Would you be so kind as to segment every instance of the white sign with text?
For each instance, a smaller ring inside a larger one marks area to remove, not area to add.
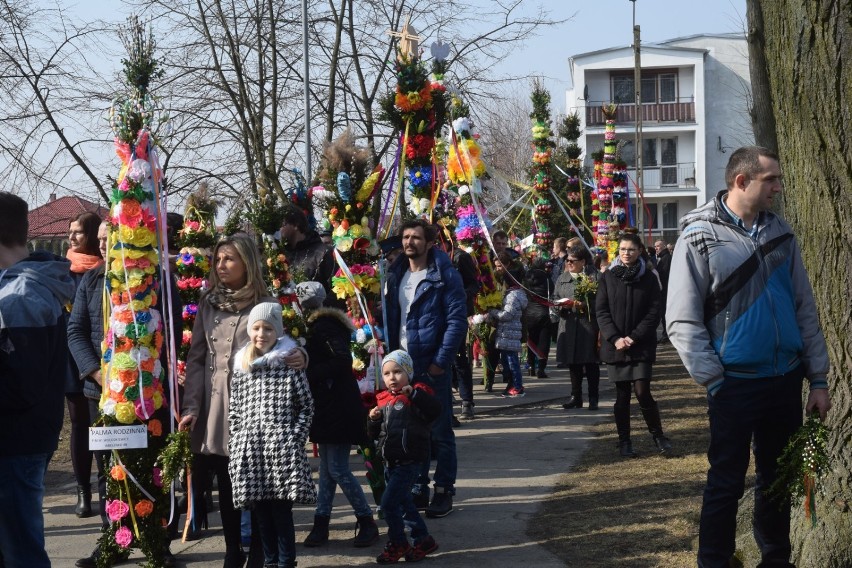
[[[131,425],[127,426],[89,427],[89,450],[136,449],[147,448],[148,441],[146,425]]]

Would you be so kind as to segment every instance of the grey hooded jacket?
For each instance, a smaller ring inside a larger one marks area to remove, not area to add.
[[[756,240],[737,224],[721,203],[727,191],[722,191],[712,200],[681,218],[682,233],[675,248],[670,272],[666,316],[668,335],[692,377],[714,395],[726,377],[757,378],[783,375],[803,365],[812,388],[826,388],[829,362],[825,341],[820,329],[812,289],[803,265],[799,247],[790,227],[772,212],[762,212],[757,220],[758,230]]]

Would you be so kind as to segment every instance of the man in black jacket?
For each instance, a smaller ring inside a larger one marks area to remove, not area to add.
[[[476,264],[471,255],[459,247],[454,245],[451,240],[442,240],[442,247],[451,257],[452,262],[461,277],[466,299],[467,317],[474,316],[474,305],[475,299],[481,287],[478,277]],[[456,356],[455,365],[459,395],[462,401],[462,419],[474,419],[473,380],[471,347],[465,339],[460,345]]]
[[[334,295],[331,290],[331,280],[335,270],[335,262],[332,251],[333,247],[325,244],[315,230],[309,229],[307,217],[302,210],[294,206],[288,206],[285,211],[281,229],[281,236],[285,244],[286,256],[291,273],[298,276],[295,281],[316,281],[321,283],[326,291],[326,305],[334,305]]]
[[[662,319],[662,331],[659,341],[664,342],[668,340],[666,331],[665,312],[669,277],[672,257],[667,247],[667,243],[663,240],[659,240],[654,243],[654,248],[656,256],[656,269],[659,275],[662,289],[661,303]]]

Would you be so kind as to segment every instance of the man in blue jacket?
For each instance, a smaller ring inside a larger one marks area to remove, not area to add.
[[[456,445],[452,425],[451,371],[457,351],[467,332],[466,299],[461,278],[447,255],[434,245],[437,236],[434,227],[420,219],[405,221],[400,230],[403,252],[390,267],[385,292],[385,320],[388,331],[388,351],[402,349],[408,352],[414,363],[414,380],[430,382],[442,406],[442,413],[432,426],[432,454],[436,461],[434,477],[435,495],[426,510],[427,517],[443,517],[451,512],[457,471]],[[429,460],[415,486],[415,501],[428,501],[429,487]]]
[[[727,187],[710,202],[686,215],[681,221],[682,233],[672,259],[666,317],[668,334],[691,376],[707,389],[710,429],[709,468],[700,521],[698,567],[727,567],[734,552],[738,500],[743,496],[750,446],[755,454],[754,534],[762,554],[762,566],[790,566],[790,503],[780,506],[764,495],[777,476],[777,459],[802,422],[802,383],[806,377],[810,389],[805,411],[824,417],[831,406],[827,382],[829,360],[812,292],[792,228],[771,212],[772,202],[782,187],[778,155],[764,148],[750,146],[734,151],[724,173]]]
[[[28,207],[25,201],[10,193],[0,191],[0,565],[10,568],[49,568],[51,564],[45,549],[43,511],[44,477],[50,458],[57,447],[64,414],[64,381],[68,363],[64,311],[74,294],[69,262],[46,252],[29,253],[26,245],[28,229]]]

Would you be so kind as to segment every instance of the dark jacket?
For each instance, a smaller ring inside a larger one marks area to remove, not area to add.
[[[626,282],[613,274],[611,270],[605,271],[598,287],[596,302],[597,319],[601,334],[600,358],[606,363],[654,362],[656,357],[656,330],[661,318],[660,300],[661,296],[659,282],[650,265],[646,265],[637,277],[630,282]],[[617,351],[613,342],[622,337],[630,337],[634,342],[633,346],[624,351]]]
[[[667,249],[663,249],[663,251],[657,256],[656,269],[657,270],[662,288],[663,296],[665,298],[668,288],[668,284],[672,257]]]
[[[377,448],[386,463],[405,462],[423,462],[430,458],[430,425],[441,413],[441,404],[431,393],[431,389],[419,382],[414,388],[410,398],[404,395],[394,394],[389,391],[381,391],[376,398],[382,413],[380,420],[369,420],[368,432],[373,439],[378,438]]]
[[[550,323],[549,308],[543,302],[551,298],[553,294],[554,288],[553,282],[544,270],[536,266],[527,271],[525,277],[524,286],[528,291],[527,295],[529,302],[525,310],[525,322],[528,327],[546,325]]]
[[[468,317],[474,315],[475,299],[481,288],[478,275],[476,264],[471,255],[465,251],[456,247],[453,251],[452,261],[461,278],[465,293],[467,312]]]
[[[332,247],[322,242],[321,238],[316,231],[311,230],[306,234],[305,238],[297,243],[291,249],[288,245],[284,250],[290,270],[296,277],[296,281],[316,281],[321,283],[326,291],[326,305],[334,305],[336,296],[331,292],[331,280],[335,271],[336,265],[332,252]]]
[[[73,307],[68,325],[68,345],[78,370],[78,380],[84,381],[83,391],[86,396],[93,399],[100,399],[101,387],[89,375],[101,369],[101,343],[104,338],[103,319],[103,296],[105,265],[86,271],[77,288]],[[174,279],[171,286],[172,298],[172,332],[175,338],[176,346],[180,345],[182,334],[182,304]],[[168,343],[164,343],[164,347],[161,353],[161,360],[164,369],[168,369],[166,352]],[[158,294],[154,308],[162,313],[162,302],[163,294]],[[168,386],[164,383],[164,389],[168,397]]]
[[[68,368],[68,351],[66,335],[65,306],[71,301],[74,288],[69,273],[69,262],[47,252],[36,252],[5,270],[0,270],[0,456],[11,456],[48,453],[57,449],[64,413],[64,383]]]
[[[597,345],[598,331],[596,308],[596,299],[594,295],[587,302],[587,308],[582,310],[573,307],[559,309],[559,320],[557,340],[557,353],[556,358],[559,363],[568,365],[598,363],[598,349]],[[577,281],[573,278],[572,273],[565,271],[558,278],[554,297],[558,299],[566,298],[574,300]],[[600,281],[599,272],[584,276],[597,281]]]
[[[451,369],[460,344],[465,338],[468,327],[464,289],[459,274],[453,267],[449,258],[444,252],[433,247],[428,250],[428,264],[426,277],[418,286],[406,320],[407,336],[407,351],[413,359],[415,378],[426,374],[429,365],[433,363],[447,372]],[[390,267],[385,292],[385,323],[388,330],[388,352],[400,348],[399,332],[400,328],[399,283],[409,267],[409,259],[401,254]]]
[[[366,433],[367,412],[362,402],[358,382],[352,372],[352,357],[350,351],[350,340],[354,327],[343,311],[333,308],[320,308],[307,316],[308,336],[305,347],[309,356],[309,365],[306,372],[314,402],[314,416],[310,431],[310,440],[315,443],[360,444],[367,440]]]

